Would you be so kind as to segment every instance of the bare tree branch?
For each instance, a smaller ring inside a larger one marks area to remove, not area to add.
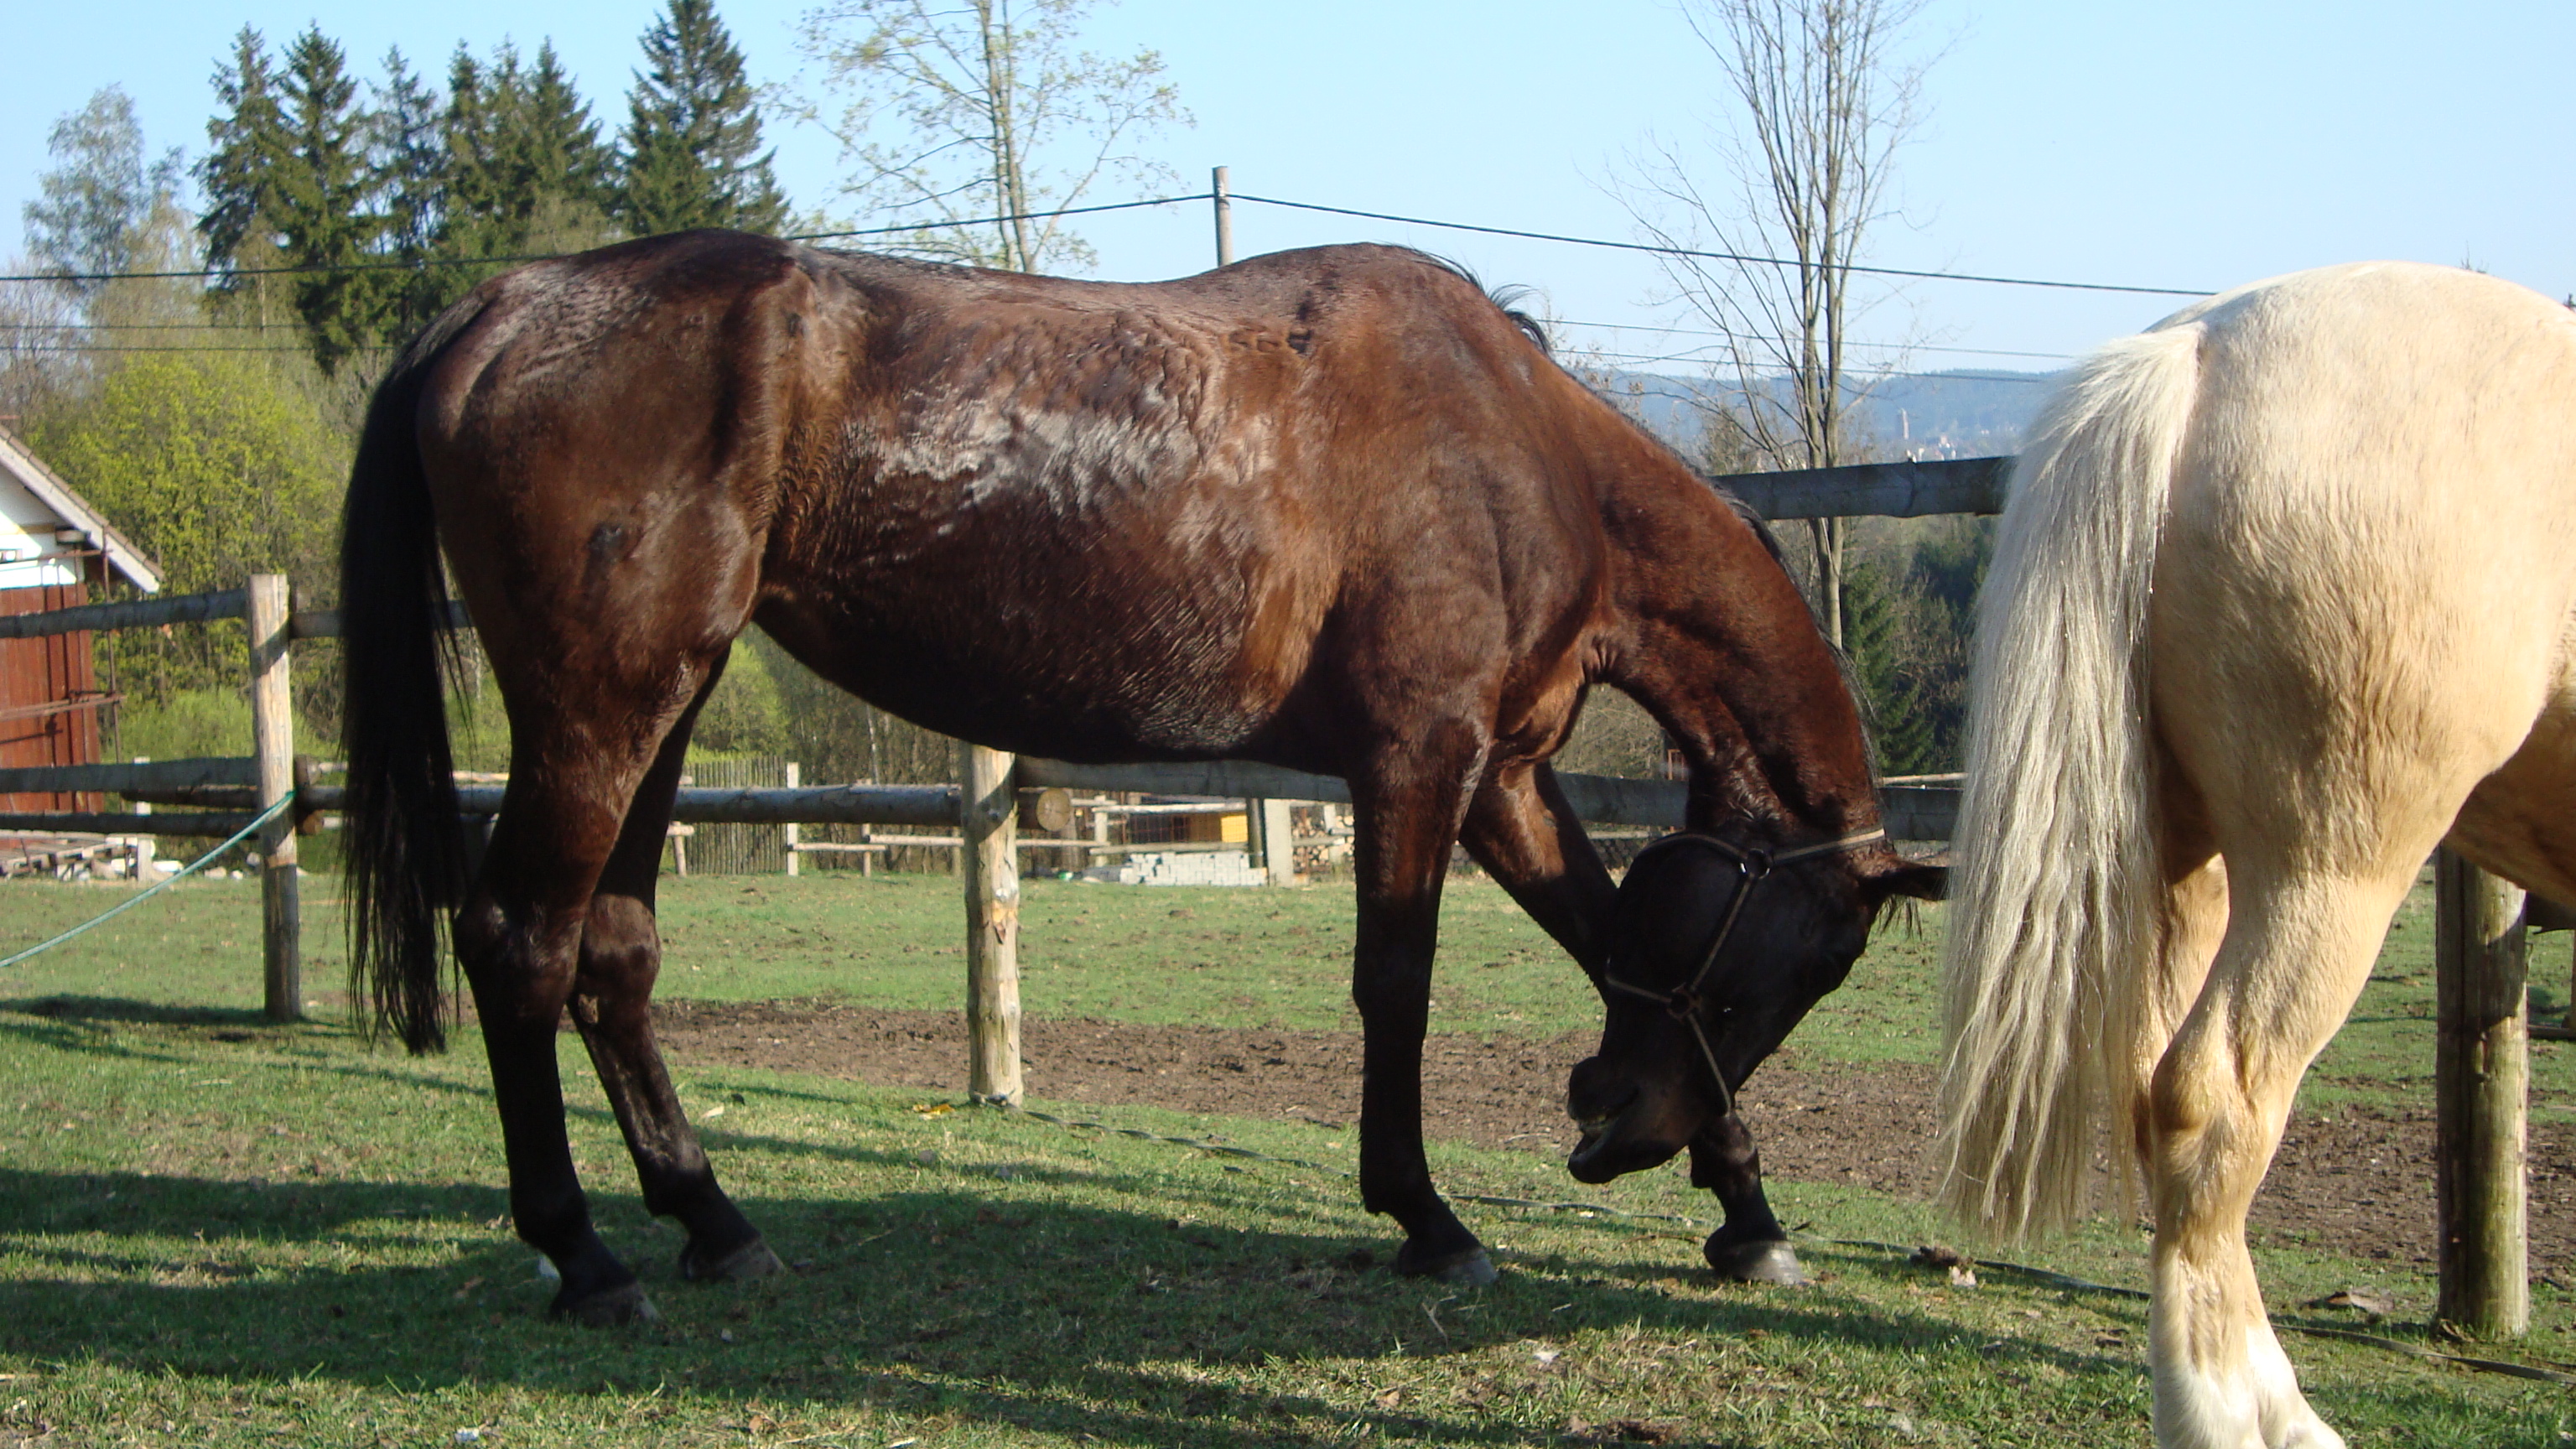
[[[1114,58],[1076,49],[1078,26],[1093,0],[837,0],[804,16],[802,49],[824,67],[823,88],[843,100],[836,116],[809,100],[795,109],[839,138],[850,174],[842,193],[870,211],[928,212],[922,226],[896,245],[922,255],[1024,271],[1086,266],[1090,249],[1047,210],[1077,205],[1101,182],[1115,178],[1138,185],[1175,178],[1170,168],[1136,153],[1136,143],[1167,123],[1191,123],[1155,51]],[[994,215],[1013,219],[968,225]]]
[[[1787,265],[1668,255],[1661,262],[1669,295],[1720,333],[1725,377],[1704,414],[1710,426],[1773,467],[1826,467],[1846,460],[1850,408],[1867,394],[1848,366],[1847,335],[1854,314],[1853,272],[1873,226],[1889,217],[1893,157],[1919,124],[1922,66],[1894,53],[1923,0],[1682,0],[1684,19],[1715,61],[1732,102],[1732,125],[1710,127],[1715,169],[1680,144],[1655,139],[1631,162],[1626,201],[1642,232],[1660,246],[1784,258]],[[1830,638],[1842,643],[1842,519],[1811,523],[1822,615]],[[1698,178],[1710,168],[1733,184],[1732,195],[1712,195]]]

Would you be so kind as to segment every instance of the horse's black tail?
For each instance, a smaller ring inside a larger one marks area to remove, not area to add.
[[[446,342],[481,309],[471,298],[441,318],[403,353],[371,399],[344,508],[340,572],[346,774],[344,850],[350,913],[352,1013],[371,1034],[394,1033],[415,1053],[444,1049],[443,926],[461,901],[469,872],[444,708],[444,679],[454,657],[446,629],[448,602],[428,481],[418,445],[417,416],[427,372]]]

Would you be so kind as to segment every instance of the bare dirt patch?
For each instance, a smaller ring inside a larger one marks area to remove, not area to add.
[[[1244,1030],[1083,1020],[1028,1020],[1023,1029],[1028,1088],[1033,1096],[1098,1105],[1144,1104],[1180,1111],[1347,1125],[1358,1117],[1361,1050],[1356,1032]],[[2433,1120],[2430,1107],[2388,1114],[2352,1108],[2294,1118],[2252,1213],[2257,1239],[2289,1240],[2356,1257],[2429,1264],[2434,1256]],[[1740,1096],[1772,1177],[1812,1182],[1841,1182],[1920,1199],[1933,1185],[1923,1154],[1932,1134],[1931,1070],[1911,1065],[1854,1066],[1801,1060],[1794,1047],[1768,1062]],[[731,1003],[682,1000],[654,1004],[657,1034],[676,1063],[748,1066],[954,1094],[967,1047],[957,1013],[889,1010],[818,1001]],[[1561,1157],[1575,1141],[1561,1104],[1567,1070],[1593,1047],[1591,1036],[1433,1035],[1425,1045],[1425,1126],[1429,1135]],[[2530,1129],[2532,1270],[2566,1272],[2576,1257],[2576,1129],[2536,1120]]]

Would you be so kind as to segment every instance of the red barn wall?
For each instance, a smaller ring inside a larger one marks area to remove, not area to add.
[[[0,767],[88,764],[100,761],[99,709],[95,703],[64,709],[69,702],[97,699],[91,633],[83,632],[26,639],[0,640]],[[0,616],[78,606],[90,602],[82,585],[64,584],[0,590]],[[104,807],[98,793],[0,793],[0,811],[97,811]]]

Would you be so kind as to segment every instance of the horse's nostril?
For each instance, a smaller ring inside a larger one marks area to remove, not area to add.
[[[1588,1128],[1607,1123],[1637,1097],[1639,1088],[1633,1083],[1624,1079],[1603,1059],[1592,1058],[1579,1063],[1570,1074],[1567,1097],[1567,1109],[1570,1116]]]

